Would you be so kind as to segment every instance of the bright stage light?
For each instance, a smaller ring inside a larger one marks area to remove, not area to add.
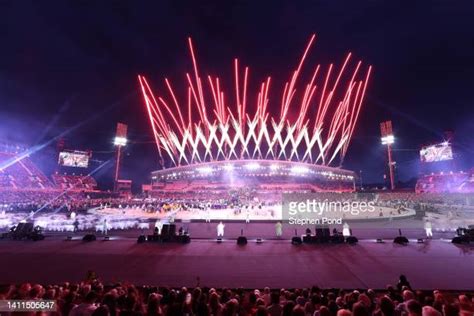
[[[248,163],[250,164],[246,164],[245,167],[250,170],[255,170],[260,168],[260,164],[256,163]]]
[[[273,164],[271,165],[270,166],[270,170],[275,171],[279,169],[281,167],[279,165]]]
[[[394,135],[388,135],[381,138],[382,145],[386,145],[393,144],[395,141]]]
[[[301,166],[293,166],[291,169],[291,173],[296,174],[304,174],[309,172],[309,169],[305,167]]]
[[[213,168],[209,167],[201,167],[196,169],[199,173],[206,174],[212,173],[214,170]]]
[[[117,146],[126,146],[127,143],[127,139],[124,137],[115,137],[114,141],[114,145]]]

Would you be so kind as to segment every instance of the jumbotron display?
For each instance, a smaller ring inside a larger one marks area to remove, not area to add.
[[[420,151],[420,156],[421,162],[437,162],[449,160],[452,160],[453,158],[452,146],[447,142],[442,143],[424,147]]]
[[[87,168],[89,163],[89,153],[87,152],[75,151],[64,151],[59,153],[59,158],[58,163],[60,166],[71,167],[83,168]]]

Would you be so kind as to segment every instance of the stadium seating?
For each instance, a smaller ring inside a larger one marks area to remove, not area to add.
[[[88,175],[84,176],[80,175],[73,175],[61,174],[57,173],[52,175],[53,182],[58,189],[67,190],[88,191],[92,191],[96,190],[97,186],[96,180],[92,177]]]
[[[459,192],[474,192],[474,185],[472,185],[474,182],[474,178],[472,174],[463,172],[459,172],[453,173],[454,172],[444,173],[439,173],[422,176],[418,179],[415,189],[417,193],[436,193]]]
[[[283,181],[279,181],[269,182],[268,180],[263,182],[250,180],[240,181],[237,179],[231,183],[226,182],[214,179],[210,180],[197,179],[195,180],[181,180],[165,183],[156,182],[153,186],[154,196],[157,194],[168,194],[172,193],[177,195],[181,195],[186,192],[189,193],[200,193],[211,192],[214,194],[225,194],[231,190],[254,190],[258,195],[267,194],[272,194],[286,192],[296,192],[301,193],[306,192],[350,192],[352,188],[342,186],[336,182],[324,185],[320,184],[303,183]]]
[[[51,188],[52,184],[48,179],[34,164],[27,156],[4,169],[0,170],[0,188],[21,189],[44,189]],[[15,158],[15,154],[11,153],[0,152],[0,163],[6,163]]]

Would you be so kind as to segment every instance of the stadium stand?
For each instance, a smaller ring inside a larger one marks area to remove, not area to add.
[[[96,180],[92,177],[88,175],[84,176],[80,175],[73,175],[61,174],[57,173],[52,175],[53,182],[58,189],[68,190],[87,191],[93,191],[97,189],[97,184]]]
[[[420,177],[417,182],[415,189],[416,193],[435,193],[462,192],[467,193],[474,192],[474,177],[471,170],[471,173],[461,172],[443,172],[434,174],[425,175]]]
[[[0,169],[0,188],[21,189],[43,189],[52,188],[52,184],[48,179],[34,164],[28,157],[22,159],[5,168]],[[0,152],[0,164],[6,163],[15,158],[15,154],[12,153]]]

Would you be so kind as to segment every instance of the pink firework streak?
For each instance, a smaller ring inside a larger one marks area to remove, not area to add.
[[[358,61],[350,74],[348,70],[352,54],[348,54],[339,70],[331,63],[325,73],[321,65],[317,65],[308,81],[300,86],[302,93],[297,97],[297,84],[306,58],[317,36],[312,35],[296,68],[284,86],[281,99],[279,117],[271,117],[268,110],[271,76],[263,81],[252,95],[256,97],[256,104],[248,104],[249,95],[248,91],[249,67],[240,68],[238,59],[233,60],[235,89],[233,103],[226,95],[219,77],[201,77],[192,40],[188,39],[189,47],[193,64],[193,74],[186,73],[187,89],[186,103],[179,102],[169,80],[164,78],[168,97],[155,96],[145,77],[140,75],[138,77],[161,162],[167,157],[176,165],[198,163],[207,161],[241,159],[259,159],[290,160],[325,165],[334,164],[335,158],[339,157],[340,166],[347,151],[359,117],[371,71],[371,65],[361,77],[362,62]],[[289,112],[297,113],[295,120],[289,118]],[[351,79],[343,82],[343,76]],[[309,111],[312,106],[315,111]],[[310,116],[310,112],[316,113]]]

